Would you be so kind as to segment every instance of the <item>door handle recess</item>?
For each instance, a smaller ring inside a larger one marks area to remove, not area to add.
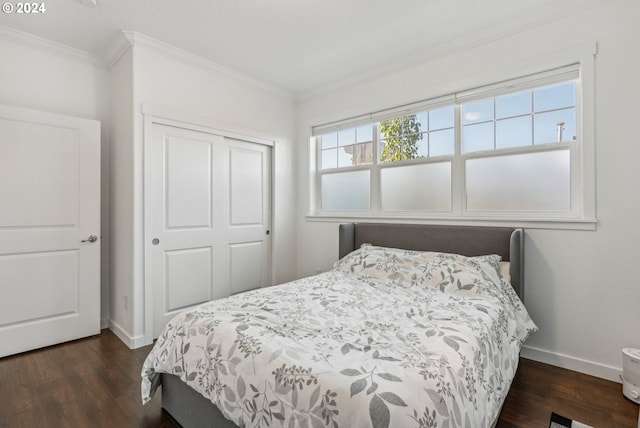
[[[89,242],[90,243],[96,242],[98,239],[99,238],[95,235],[91,235],[85,240],[80,241],[83,243]]]

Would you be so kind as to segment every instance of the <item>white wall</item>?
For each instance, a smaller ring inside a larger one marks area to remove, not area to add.
[[[143,127],[142,105],[195,116],[218,128],[275,141],[274,154],[273,219],[273,281],[277,283],[293,279],[296,273],[296,234],[295,207],[294,104],[292,96],[279,90],[243,77],[221,67],[139,35],[123,44],[121,40],[114,43],[114,53],[122,46],[126,48],[107,70],[101,63],[101,59],[26,34],[3,29],[0,33],[0,103],[99,120],[102,124],[102,233],[101,317],[103,326],[109,325],[123,341],[131,346],[143,344],[144,328],[144,283],[142,242],[143,176],[142,166]]]
[[[134,178],[134,167],[133,84],[133,51],[129,48],[109,70],[110,113],[111,125],[111,155],[110,164],[113,168],[110,175],[111,225],[111,257],[110,318],[110,329],[125,341],[129,342],[128,333],[133,331],[133,315],[130,302],[134,279],[134,214],[135,197],[133,184]]]
[[[121,62],[131,59],[133,71],[131,84],[133,115],[127,120],[133,131],[133,141],[128,146],[126,154],[119,161],[114,157],[112,167],[114,174],[124,174],[124,181],[129,187],[113,192],[114,204],[125,203],[122,217],[126,223],[112,227],[114,249],[122,243],[126,250],[121,257],[114,251],[114,267],[121,261],[123,266],[132,263],[128,277],[114,273],[112,319],[120,337],[133,346],[143,345],[145,332],[143,226],[143,158],[144,124],[143,107],[177,113],[177,118],[190,117],[215,128],[275,141],[274,155],[273,210],[272,240],[273,248],[273,277],[275,284],[295,278],[296,241],[295,203],[294,128],[294,102],[291,96],[279,90],[248,79],[186,53],[136,34],[127,34],[133,46],[111,71],[117,72]],[[115,105],[127,104],[127,96],[123,94]],[[127,121],[113,116],[114,123]],[[126,297],[129,307],[124,309]]]
[[[551,66],[564,55],[569,55],[596,41],[599,50],[595,60],[596,92],[595,116],[596,142],[596,210],[598,221],[597,231],[578,231],[526,229],[525,302],[540,331],[530,338],[522,354],[527,357],[614,380],[621,365],[621,348],[640,345],[640,280],[634,268],[640,261],[640,230],[637,226],[640,200],[634,184],[640,182],[640,143],[636,125],[640,111],[640,81],[637,77],[640,66],[640,50],[636,47],[640,36],[640,4],[634,0],[619,0],[563,19],[557,20],[477,46],[471,46],[410,64],[401,69],[367,77],[361,81],[308,95],[299,103],[297,111],[298,175],[298,276],[304,276],[328,269],[337,257],[337,224],[307,220],[309,195],[308,144],[311,126],[474,87],[537,71],[546,64]]]
[[[9,105],[97,120],[101,122],[102,201],[101,228],[100,234],[104,237],[101,242],[101,320],[104,327],[109,314],[109,239],[109,190],[109,136],[107,82],[108,75],[106,70],[93,64],[92,59],[88,55],[58,47],[47,53],[41,40],[21,33],[4,31],[0,35],[0,104]],[[39,50],[30,46],[33,39],[33,46],[40,46]],[[61,53],[68,53],[67,58]]]

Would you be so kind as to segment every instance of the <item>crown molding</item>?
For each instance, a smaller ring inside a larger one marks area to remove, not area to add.
[[[107,47],[104,53],[103,58],[104,63],[107,69],[111,70],[110,69],[116,64],[123,54],[133,46],[133,43],[129,39],[124,33],[125,32],[120,32],[112,41]]]
[[[108,51],[105,61],[110,69],[122,54],[132,47],[144,49],[156,53],[180,63],[188,64],[212,74],[231,79],[241,83],[250,85],[263,90],[276,96],[289,100],[294,100],[294,94],[286,90],[260,80],[254,78],[235,70],[190,52],[134,31],[123,30],[120,35],[114,42]]]
[[[249,84],[284,99],[293,100],[294,96],[291,92],[251,77],[207,59],[137,32],[124,30],[117,36],[107,48],[102,57],[30,34],[15,29],[4,25],[0,25],[0,39],[18,45],[33,49],[65,59],[88,65],[105,70],[111,69],[128,49],[135,47],[146,49],[152,51],[179,62],[188,64],[204,70],[210,73],[223,76],[245,84]]]
[[[0,40],[2,40],[49,54],[65,59],[102,69],[106,68],[103,61],[99,56],[61,44],[48,40],[44,38],[20,31],[4,25],[0,25]]]
[[[548,7],[536,11],[519,20],[514,20],[498,25],[487,27],[480,31],[471,33],[466,35],[424,50],[399,61],[395,61],[376,67],[371,71],[352,76],[297,94],[296,102],[301,103],[318,96],[340,90],[358,84],[375,80],[398,72],[407,68],[424,64],[482,46],[557,21],[573,16],[614,1],[615,0],[578,0],[582,3],[560,1],[556,3],[554,7]]]

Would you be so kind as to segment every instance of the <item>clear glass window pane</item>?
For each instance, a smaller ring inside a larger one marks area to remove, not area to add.
[[[338,131],[338,145],[340,146],[344,146],[354,144],[356,140],[355,138],[356,130],[355,128],[351,128],[349,129],[345,129]]]
[[[553,151],[466,160],[466,175],[467,209],[471,211],[555,211],[566,212],[570,210],[570,150],[555,150]]]
[[[562,84],[536,89],[534,92],[534,111],[538,112],[568,107],[574,107],[576,102],[575,87],[575,82],[567,82]]]
[[[429,155],[429,146],[428,133],[423,133],[417,143],[417,157],[419,158],[428,157]]]
[[[576,117],[575,108],[568,109],[536,114],[534,118],[535,127],[534,128],[535,135],[534,144],[543,144],[564,141],[572,141],[576,139]]]
[[[439,131],[434,131],[429,134],[429,156],[453,155],[455,151],[455,138],[454,129],[446,129]]]
[[[392,142],[389,144],[397,144],[400,135],[402,131],[402,120],[396,117],[395,118],[386,120],[380,122],[378,138],[384,145],[381,146],[381,148],[385,147],[387,143],[387,138]]]
[[[351,166],[355,165],[353,157],[354,145],[348,145],[350,146],[340,147],[337,149],[338,155],[338,167],[344,167]]]
[[[370,172],[367,170],[329,174],[324,174],[321,178],[321,203],[323,211],[368,211],[370,208]]]
[[[425,111],[425,112],[416,113],[415,118],[417,119],[415,119],[418,124],[419,128],[421,132],[428,131],[429,127],[429,113]]]
[[[494,119],[494,98],[490,98],[465,104],[462,105],[462,116],[463,124],[468,124],[486,121]]]
[[[383,162],[395,162],[412,159],[419,157],[419,146],[424,138],[422,133],[410,135],[390,138],[386,140],[381,140],[380,161]]]
[[[434,110],[429,112],[429,129],[431,130],[449,128],[454,128],[454,107],[450,106]],[[426,130],[427,128],[422,129]]]
[[[496,118],[506,118],[526,114],[530,114],[532,110],[531,91],[516,93],[496,97]]]
[[[381,203],[383,211],[451,211],[451,162],[446,162],[386,168],[380,169],[381,191]]]
[[[389,139],[393,137],[411,134],[416,134],[422,131],[424,126],[421,120],[424,121],[425,117],[418,114],[396,117],[380,122],[380,131],[379,135],[380,139]]]
[[[393,118],[379,122],[379,139],[385,139],[395,137],[401,135],[402,129],[402,118]]]
[[[338,146],[337,145],[337,133],[335,132],[333,133],[332,133],[321,135],[321,145],[322,149],[330,148]]]
[[[496,122],[496,148],[500,149],[512,147],[516,147],[530,145],[532,144],[532,116],[524,116],[520,117],[500,120]]]
[[[371,125],[365,125],[360,127],[356,128],[356,142],[359,143],[365,142],[369,142],[373,140],[373,126]]]
[[[402,134],[407,135],[418,134],[421,130],[421,125],[418,121],[416,115],[410,115],[402,118]]]
[[[463,131],[462,149],[463,153],[476,152],[476,151],[493,150],[494,148],[494,122],[486,123],[464,126]]]
[[[372,142],[357,144],[353,146],[353,153],[352,155],[353,165],[371,164],[373,159],[373,154],[372,150],[373,144]]]
[[[322,150],[321,165],[321,169],[337,168],[337,153],[338,149],[330,149],[328,150]]]

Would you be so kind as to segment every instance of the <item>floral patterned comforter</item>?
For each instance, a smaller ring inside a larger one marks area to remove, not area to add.
[[[471,258],[449,254],[405,251],[364,245],[335,264],[333,270],[323,274],[210,302],[176,316],[167,326],[144,363],[142,371],[142,398],[145,403],[155,394],[161,372],[174,374],[214,403],[226,417],[240,426],[259,427],[475,427],[489,426],[498,413],[516,370],[520,346],[536,328],[511,286],[501,279],[497,270],[498,256]]]

